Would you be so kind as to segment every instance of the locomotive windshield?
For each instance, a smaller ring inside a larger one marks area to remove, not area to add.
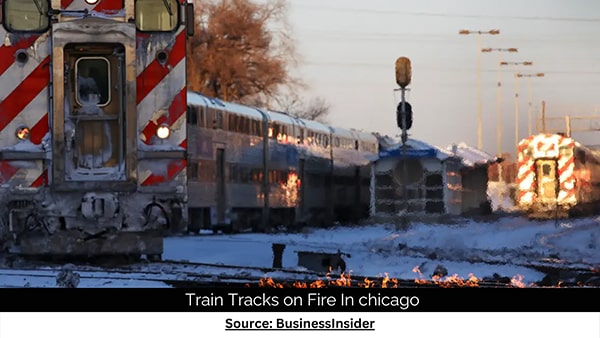
[[[172,31],[177,27],[178,19],[178,4],[177,0],[137,0],[135,5],[136,17],[136,26],[141,31]]]
[[[2,15],[5,28],[9,31],[28,32],[37,32],[46,30],[49,26],[49,19],[48,15],[49,5],[49,0],[30,0],[26,1],[22,0],[4,0],[3,11]]]

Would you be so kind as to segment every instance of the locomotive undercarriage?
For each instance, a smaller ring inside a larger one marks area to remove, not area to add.
[[[563,218],[567,218],[577,216],[577,214],[583,211],[586,207],[582,204],[566,203],[558,203],[555,201],[550,200],[546,201],[538,201],[530,205],[526,213],[529,219],[537,219],[542,220],[546,219]]]
[[[84,193],[78,192],[54,193],[42,188],[40,192],[22,193],[3,193],[4,199],[1,204],[6,206],[2,213],[4,231],[0,234],[3,239],[5,249],[12,253],[33,256],[69,256],[86,257],[108,255],[146,256],[150,260],[160,259],[163,249],[163,238],[167,232],[180,231],[184,221],[181,199],[176,196],[157,200],[153,194],[103,193]]]

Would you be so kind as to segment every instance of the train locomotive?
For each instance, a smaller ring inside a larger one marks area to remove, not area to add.
[[[248,228],[265,231],[279,225],[328,224],[367,216],[369,203],[369,157],[377,155],[378,143],[374,134],[335,127],[273,111],[223,101],[186,90],[186,40],[193,32],[194,11],[192,3],[182,0],[0,0],[2,11],[0,64],[0,250],[23,255],[76,256],[128,255],[156,260],[162,257],[164,236],[203,229],[234,231]]]
[[[517,207],[530,218],[542,219],[555,218],[563,218],[594,213],[600,210],[600,151],[580,144],[570,137],[560,134],[537,134],[524,139],[519,143],[517,151],[518,159],[518,166],[516,200]]]
[[[372,133],[335,127],[318,122],[299,118],[280,112],[227,102],[189,91],[187,112],[189,121],[188,188],[189,231],[195,232],[204,229],[235,231],[250,229],[257,231],[266,231],[278,226],[297,227],[304,224],[327,225],[337,222],[352,221],[368,216],[369,200],[370,156],[377,156],[378,140]]]
[[[161,259],[164,232],[187,226],[187,179],[186,64],[185,59],[186,37],[193,34],[193,5],[182,0],[3,0],[0,33],[0,154],[0,246],[5,250],[25,255],[144,255],[150,259]]]

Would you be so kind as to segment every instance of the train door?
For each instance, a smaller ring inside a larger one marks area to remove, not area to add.
[[[216,213],[217,211],[216,224],[218,225],[222,225],[226,223],[226,184],[225,161],[225,149],[221,148],[217,148],[216,151]]]
[[[79,190],[90,191],[94,189],[103,191],[128,190],[136,189],[135,143],[124,141],[137,138],[136,122],[135,81],[135,70],[130,66],[135,54],[135,27],[127,25],[101,36],[89,33],[107,23],[104,19],[89,17],[80,22],[70,21],[53,24],[53,111],[52,118],[53,144],[53,185],[58,189]]]
[[[91,47],[73,45],[65,47],[65,58],[68,75],[65,103],[69,109],[65,112],[64,125],[67,140],[66,145],[65,181],[92,180],[96,177],[109,176],[116,180],[124,178],[123,130],[122,130],[124,114],[122,99],[123,78],[121,71],[124,67],[123,46],[110,44],[103,46],[95,45]]]
[[[542,201],[549,202],[554,202],[558,195],[558,189],[557,162],[554,160],[537,160],[536,163],[537,185],[537,194],[538,198]]]

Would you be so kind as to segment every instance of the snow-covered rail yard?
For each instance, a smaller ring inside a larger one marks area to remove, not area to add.
[[[305,228],[299,233],[258,234],[254,233],[226,234],[202,234],[167,238],[162,262],[141,262],[130,264],[79,264],[75,262],[37,263],[20,259],[13,260],[3,259],[0,271],[0,287],[55,287],[64,284],[57,283],[57,276],[70,272],[78,276],[77,287],[197,287],[216,285],[254,287],[297,286],[316,287],[329,285],[359,287],[461,286],[496,287],[543,287],[547,286],[584,287],[600,286],[600,221],[592,217],[568,220],[530,221],[520,217],[503,217],[498,219],[481,221],[465,220],[452,224],[428,224],[412,222],[407,229],[402,230],[388,224],[376,224],[326,229]],[[339,269],[329,273],[310,270],[298,262],[300,252],[341,253],[346,269],[342,276]],[[273,268],[274,258],[273,244],[279,244],[283,249],[280,268]]]

